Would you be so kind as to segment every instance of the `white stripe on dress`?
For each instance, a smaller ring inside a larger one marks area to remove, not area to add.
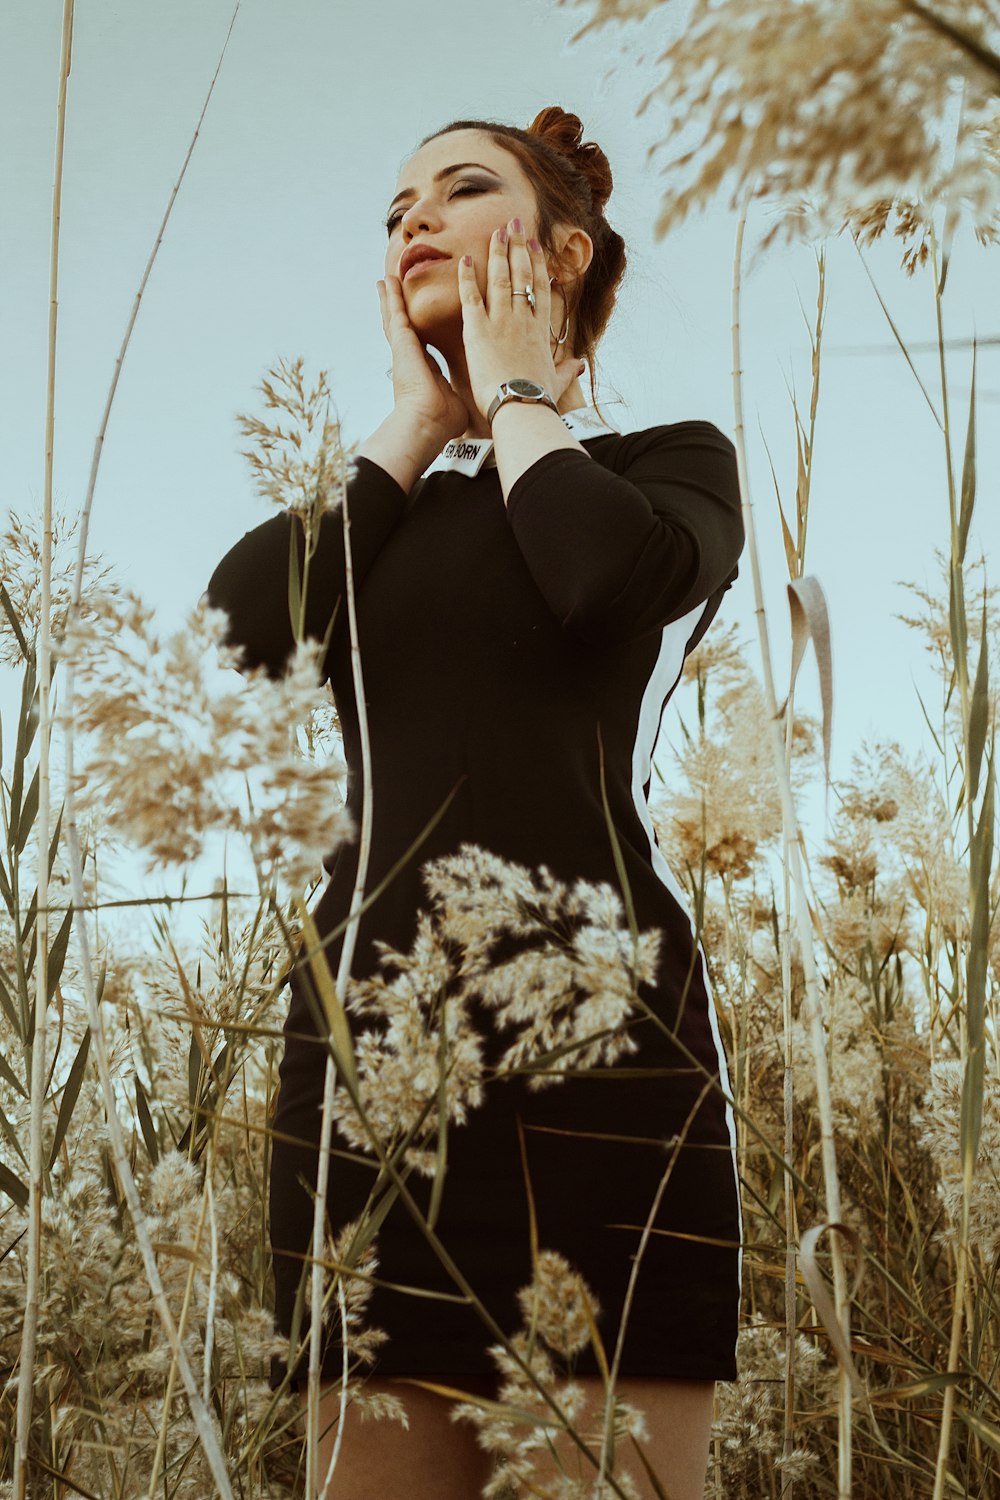
[[[687,916],[694,938],[696,931],[685,894],[672,873],[656,841],[644,788],[650,779],[653,753],[665,704],[679,680],[684,661],[684,648],[708,604],[703,603],[663,628],[659,651],[641,702],[632,762],[632,795],[637,812],[648,838],[653,869]],[[708,1001],[709,1019],[719,1065],[720,1082],[726,1094],[725,1115],[729,1134],[739,1216],[740,1243],[737,1275],[738,1309],[741,1305],[744,1226],[739,1186],[735,1116],[730,1101],[731,1089],[725,1053],[719,1029],[717,1011],[701,943],[697,942],[702,978]]]

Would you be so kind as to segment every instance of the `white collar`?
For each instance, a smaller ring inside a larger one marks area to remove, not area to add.
[[[492,438],[480,437],[451,439],[425,473],[453,470],[474,477],[484,467],[496,467]],[[596,435],[603,432],[616,433],[616,429],[603,420],[592,404],[559,414],[562,421],[573,436],[579,439]],[[619,397],[602,402],[603,406],[623,406],[624,402]]]

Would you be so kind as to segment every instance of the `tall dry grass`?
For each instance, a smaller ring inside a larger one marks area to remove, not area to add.
[[[667,55],[666,95],[702,123],[706,162],[696,186],[663,210],[662,230],[734,172],[746,208],[766,192],[797,228],[847,223],[860,247],[896,221],[909,273],[927,276],[941,355],[938,403],[948,487],[941,591],[918,590],[910,625],[934,657],[942,690],[925,749],[863,744],[839,785],[834,836],[810,850],[796,825],[796,794],[827,765],[830,702],[818,724],[776,700],[743,429],[739,335],[743,213],[734,276],[734,396],[761,651],[758,671],[720,621],[684,667],[694,711],[656,819],[665,854],[690,893],[728,1035],[748,1236],[738,1382],[718,1387],[708,1496],[989,1496],[1000,1479],[996,1274],[1000,1261],[995,804],[995,594],[966,550],[976,501],[975,380],[958,464],[945,367],[943,302],[951,240],[964,214],[983,241],[996,242],[996,6],[781,2],[765,8],[700,4]],[[102,422],[67,601],[50,503],[36,529],[11,521],[0,566],[0,642],[21,686],[20,709],[3,742],[0,950],[3,1413],[0,1454],[10,1495],[292,1494],[319,1482],[314,1412],[305,1450],[291,1427],[299,1403],[266,1387],[273,1335],[264,1198],[286,966],[308,928],[321,853],[345,835],[335,723],[304,646],[285,682],[218,683],[218,621],[196,612],[184,633],[164,643],[145,609],[85,560]],[[331,1031],[324,1131],[378,1156],[383,1196],[333,1239],[318,1217],[310,1304],[341,1321],[346,1359],[342,1395],[384,1421],[406,1415],[363,1385],[381,1335],[365,1321],[367,1290],[378,1269],[378,1216],[416,1170],[440,1174],[450,1130],[472,1128],[481,1080],[477,1039],[461,1009],[441,1013],[457,946],[487,959],[496,924],[558,909],[595,968],[585,1003],[561,1007],[567,948],[538,944],[536,1007],[521,1015],[511,1060],[552,1088],[574,1052],[616,1045],[657,942],[627,920],[627,890],[566,891],[468,849],[459,868],[429,870],[427,915],[406,970],[420,983],[359,987],[312,956]],[[580,1433],[573,1358],[595,1335],[595,1306],[572,1269],[537,1244],[521,1330],[483,1325],[503,1380],[500,1410],[469,1398],[459,1408],[498,1460],[490,1494],[527,1486],[550,1423],[576,1433],[581,1465],[560,1494],[636,1494],[645,1417],[616,1398],[610,1360],[604,1431]],[[310,527],[313,497],[342,508],[351,455],[295,364],[272,373],[267,403],[289,413],[296,437],[249,417],[257,476]],[[165,902],[150,929],[109,927],[103,872],[126,843],[183,871],[223,834],[245,840],[251,889],[212,881],[199,945],[177,934]],[[781,508],[797,663],[810,638],[824,666],[823,592],[805,568],[824,304],[822,255],[810,414],[794,413],[801,455],[793,499]],[[379,1055],[355,1054],[348,1017],[360,1005],[385,1016]],[[963,93],[952,151],[932,143],[954,80]],[[461,1295],[476,1299],[435,1230],[433,1208],[425,1229]],[[52,649],[66,715],[56,721],[44,684]],[[725,89],[684,96],[708,59]],[[267,719],[293,726],[286,735],[249,739]],[[837,108],[809,110],[835,75]],[[593,24],[651,6],[601,6]],[[73,5],[67,0],[61,79],[65,82]],[[304,575],[289,602],[300,622]]]

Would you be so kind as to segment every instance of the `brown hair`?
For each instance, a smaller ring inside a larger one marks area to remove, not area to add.
[[[608,159],[596,142],[581,142],[583,127],[578,116],[553,105],[540,111],[526,129],[484,120],[456,120],[425,137],[420,146],[448,132],[470,129],[482,130],[517,159],[536,192],[539,214],[538,237],[545,250],[556,259],[551,237],[557,223],[583,228],[593,241],[593,258],[581,281],[576,283],[572,307],[566,299],[570,318],[570,343],[574,352],[587,360],[592,401],[596,407],[594,360],[596,347],[610,319],[627,262],[624,240],[605,219],[604,209],[614,185]]]

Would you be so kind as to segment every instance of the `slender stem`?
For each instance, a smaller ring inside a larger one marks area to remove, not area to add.
[[[603,1495],[606,1461],[611,1445],[615,1390],[624,1349],[625,1334],[632,1307],[640,1266],[650,1239],[654,1222],[677,1160],[677,1154],[683,1148],[692,1123],[712,1085],[712,1078],[706,1081],[675,1142],[673,1152],[656,1189],[630,1270],[606,1393],[603,1433],[600,1465],[594,1491],[599,1496]]]
[[[67,81],[71,65],[73,0],[64,0],[57,102],[56,149],[51,222],[43,516],[39,633],[37,650],[39,727],[37,838],[37,894],[34,920],[36,945],[34,1034],[31,1045],[28,1243],[25,1310],[20,1349],[16,1427],[15,1500],[24,1500],[28,1479],[28,1457],[37,1337],[42,1238],[41,1211],[43,1195],[43,1123],[47,1085],[47,1030],[49,925],[47,908],[50,836],[51,636],[52,497],[59,256]]]
[[[785,1267],[785,1342],[783,1453],[787,1461],[795,1447],[796,1337],[797,1324],[796,1259],[798,1228],[793,1182],[787,1168],[782,1171],[786,1244]],[[802,478],[796,482],[796,524],[795,577],[803,576],[821,369],[820,356],[825,304],[825,252],[818,255],[818,298],[815,340],[811,339],[811,387],[808,435],[801,467]],[[790,1162],[794,1148],[794,1068],[791,999],[791,899],[787,829],[783,827],[783,929],[781,950],[784,1072],[783,1077],[784,1150]],[[784,757],[790,772],[793,750],[794,682],[789,690],[785,729]],[[781,1500],[793,1500],[794,1480],[787,1468],[781,1475]]]
[[[340,488],[353,688],[357,707],[364,785],[358,862],[347,928],[344,934],[336,982],[337,1002],[343,1010],[359,926],[370,854],[373,811],[371,748],[357,622],[347,485],[343,481]],[[318,1489],[318,1430],[320,1391],[321,1327],[323,1296],[323,1240],[326,1216],[336,1071],[332,1050],[327,1052],[312,1237],[313,1262],[310,1285],[311,1337],[308,1368],[307,1445],[307,1470],[311,1489]]]
[[[328,1491],[340,1454],[345,1426],[348,1391],[349,1366],[348,1328],[347,1321],[346,1300],[343,1278],[338,1277],[337,1292],[341,1318],[342,1360],[341,1383],[337,1432],[331,1455],[330,1463],[319,1496],[319,1500],[327,1500]]]
[[[784,1427],[783,1450],[786,1454],[794,1447],[795,1369],[797,1316],[796,1271],[796,1252],[798,1232],[794,1185],[786,1166],[782,1171],[786,1244],[785,1267],[785,1316]],[[789,873],[789,828],[783,821],[782,887],[783,898],[781,949],[783,1046],[784,1067],[783,1074],[784,1151],[787,1162],[791,1162],[794,1149],[794,1092],[793,1019],[791,1005],[791,923],[792,903]],[[781,1500],[792,1500],[793,1480],[786,1470],[782,1472]],[[785,748],[786,756],[790,756],[791,710],[792,697],[790,689]]]
[[[747,213],[754,191],[752,184],[746,191],[738,225],[734,263],[732,340],[736,443],[742,506],[760,644],[763,681],[768,714],[768,732],[781,802],[785,846],[796,898],[795,905],[805,990],[804,998],[814,1059],[827,1216],[832,1223],[841,1221],[841,1201],[833,1127],[826,1044],[820,1003],[810,910],[800,860],[801,837],[780,729],[749,481],[743,409],[740,304],[742,250]],[[839,1366],[838,1500],[851,1500],[851,1388],[848,1370]],[[850,1340],[846,1279],[838,1237],[829,1238],[837,1317],[849,1348]]]
[[[312,1243],[311,1318],[307,1395],[307,1484],[318,1500],[318,1424],[319,1420],[323,1250],[322,1231],[325,1220],[336,1065],[331,1037],[326,1066]],[[350,521],[345,488],[342,496],[345,556],[345,572],[354,692],[358,708],[364,790],[358,867],[352,898],[351,910],[339,961],[336,988],[338,1004],[344,1004],[363,897],[371,837],[372,789],[370,746],[355,605],[355,593],[349,535]],[[567,1430],[593,1464],[593,1457],[556,1402],[512,1349],[501,1328],[492,1320],[423,1216],[386,1155],[373,1131],[371,1143],[405,1206],[418,1223],[445,1270],[478,1311],[493,1334],[517,1360]],[[623,1493],[613,1476],[608,1480],[615,1494]],[[341,1407],[346,1398],[342,1389]]]
[[[201,1236],[211,1195],[211,1165],[206,1161],[206,1193],[202,1195],[194,1244],[190,1247],[191,1255],[179,1320],[178,1335],[179,1343],[184,1338],[193,1295],[198,1255],[201,1244]],[[174,1386],[176,1381],[177,1365],[176,1359],[172,1357],[165,1389],[158,1438],[148,1484],[148,1492],[151,1496],[156,1491],[161,1471],[165,1466],[166,1449]],[[208,1345],[212,1336],[212,1319],[210,1313],[206,1317],[207,1328],[206,1343],[206,1360],[209,1355]],[[209,1396],[206,1390],[205,1399]]]
[[[937,256],[937,244],[932,223],[931,235],[935,288],[935,315],[937,332],[950,524],[950,586],[953,659],[959,694],[962,725],[962,756],[970,851],[974,848],[974,808],[969,786],[971,704],[969,692],[963,562],[959,552],[958,511],[951,445],[942,303],[943,291]],[[967,1270],[971,1183],[968,1171],[963,1171],[963,1189],[947,1367],[948,1374],[957,1372],[963,1329],[963,1307]],[[954,1382],[944,1388],[941,1423],[932,1500],[943,1500],[956,1390]],[[956,989],[959,1008],[960,1051],[964,1070],[969,1066],[968,1010],[966,1005],[960,1005],[962,979],[960,963],[956,963]],[[960,640],[954,639],[956,620],[960,628]]]
[[[980,64],[987,75],[987,85],[995,94],[1000,78],[1000,56],[977,38],[955,24],[953,20],[938,13],[918,0],[897,0],[898,4],[925,23],[928,27],[947,39],[955,48]]]

